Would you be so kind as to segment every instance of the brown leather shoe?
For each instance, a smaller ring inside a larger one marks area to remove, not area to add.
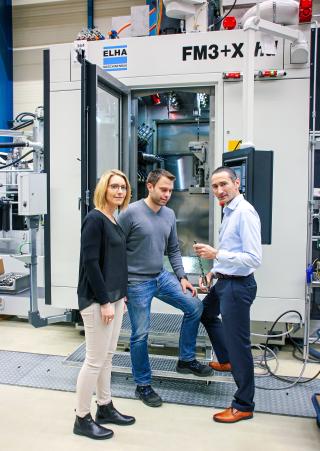
[[[223,372],[230,372],[231,370],[231,364],[229,363],[221,363],[214,361],[213,361],[209,363],[209,365],[213,370]]]
[[[213,420],[217,422],[224,423],[232,423],[253,418],[253,412],[248,412],[240,411],[234,408],[231,407],[227,409],[214,415],[213,416]]]

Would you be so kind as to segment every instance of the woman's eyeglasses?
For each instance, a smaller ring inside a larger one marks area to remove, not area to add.
[[[126,185],[112,184],[110,184],[109,187],[112,191],[117,191],[121,189],[123,191],[127,191],[127,189]]]

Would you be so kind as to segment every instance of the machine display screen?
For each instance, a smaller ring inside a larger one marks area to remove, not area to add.
[[[233,169],[237,176],[240,180],[240,192],[243,194],[245,194],[246,190],[246,164],[244,161],[241,165],[233,166],[230,167]]]

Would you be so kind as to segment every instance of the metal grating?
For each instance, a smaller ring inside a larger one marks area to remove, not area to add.
[[[151,313],[150,322],[149,343],[155,342],[159,344],[169,345],[178,347],[181,326],[183,315],[179,314]],[[128,311],[124,315],[119,339],[119,343],[127,343],[131,333],[131,326]],[[211,347],[211,344],[205,329],[201,323],[199,327],[197,339],[197,346],[204,347]]]
[[[181,374],[176,372],[177,357],[149,355],[151,369],[154,377],[168,378],[190,380],[199,380],[199,377],[192,374]],[[116,373],[131,374],[131,362],[130,353],[124,352],[120,352],[114,354],[113,361],[113,372]],[[85,357],[85,343],[83,343],[70,355],[62,362],[70,366],[74,366],[81,367]],[[229,375],[224,373],[214,372],[211,376],[201,377],[201,381],[213,381],[217,380],[232,383],[234,379]]]
[[[179,314],[151,313],[150,324],[150,331],[153,333],[162,333],[179,334],[180,332],[183,315]],[[124,315],[122,325],[122,329],[131,331],[130,321],[128,311]],[[199,326],[198,336],[203,337],[207,337],[206,330],[201,323]]]
[[[79,368],[67,366],[63,364],[64,357],[59,356],[43,355],[6,351],[0,351],[0,383],[5,384],[66,391],[75,391],[77,377]],[[154,378],[153,387],[158,392],[165,402],[192,405],[221,408],[229,406],[236,388],[233,383],[213,382],[208,383],[199,378],[195,381]],[[297,386],[288,390],[276,391],[256,390],[256,411],[275,414],[313,418],[315,415],[311,400],[312,394],[320,392],[320,379]],[[112,373],[112,391],[114,397],[134,398],[135,385],[131,375]],[[270,377],[260,377],[257,384],[272,388],[284,387],[287,385]]]

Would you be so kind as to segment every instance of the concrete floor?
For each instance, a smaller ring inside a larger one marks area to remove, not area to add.
[[[211,451],[217,448],[222,448],[226,451],[302,451],[315,451],[320,449],[320,431],[314,419],[308,419],[256,413],[253,420],[231,425],[218,424],[212,421],[212,414],[217,410],[203,407],[193,407],[169,404],[165,404],[160,408],[150,409],[137,400],[114,399],[114,404],[121,411],[135,416],[137,420],[135,425],[125,428],[113,425],[115,435],[111,440],[98,442],[72,434],[74,415],[75,397],[73,393],[0,385],[1,449],[8,451],[39,451],[78,450],[84,447],[86,451],[104,449],[108,447],[114,451],[177,451],[180,447],[184,451]],[[83,340],[78,331],[69,326],[51,326],[41,329],[35,329],[25,322],[7,321],[0,321],[0,349],[61,355],[67,355]],[[290,358],[289,353],[281,353],[281,373],[289,375],[299,374],[300,364]],[[313,375],[320,366],[313,364],[308,366],[306,375]],[[94,413],[94,403],[91,409]]]

